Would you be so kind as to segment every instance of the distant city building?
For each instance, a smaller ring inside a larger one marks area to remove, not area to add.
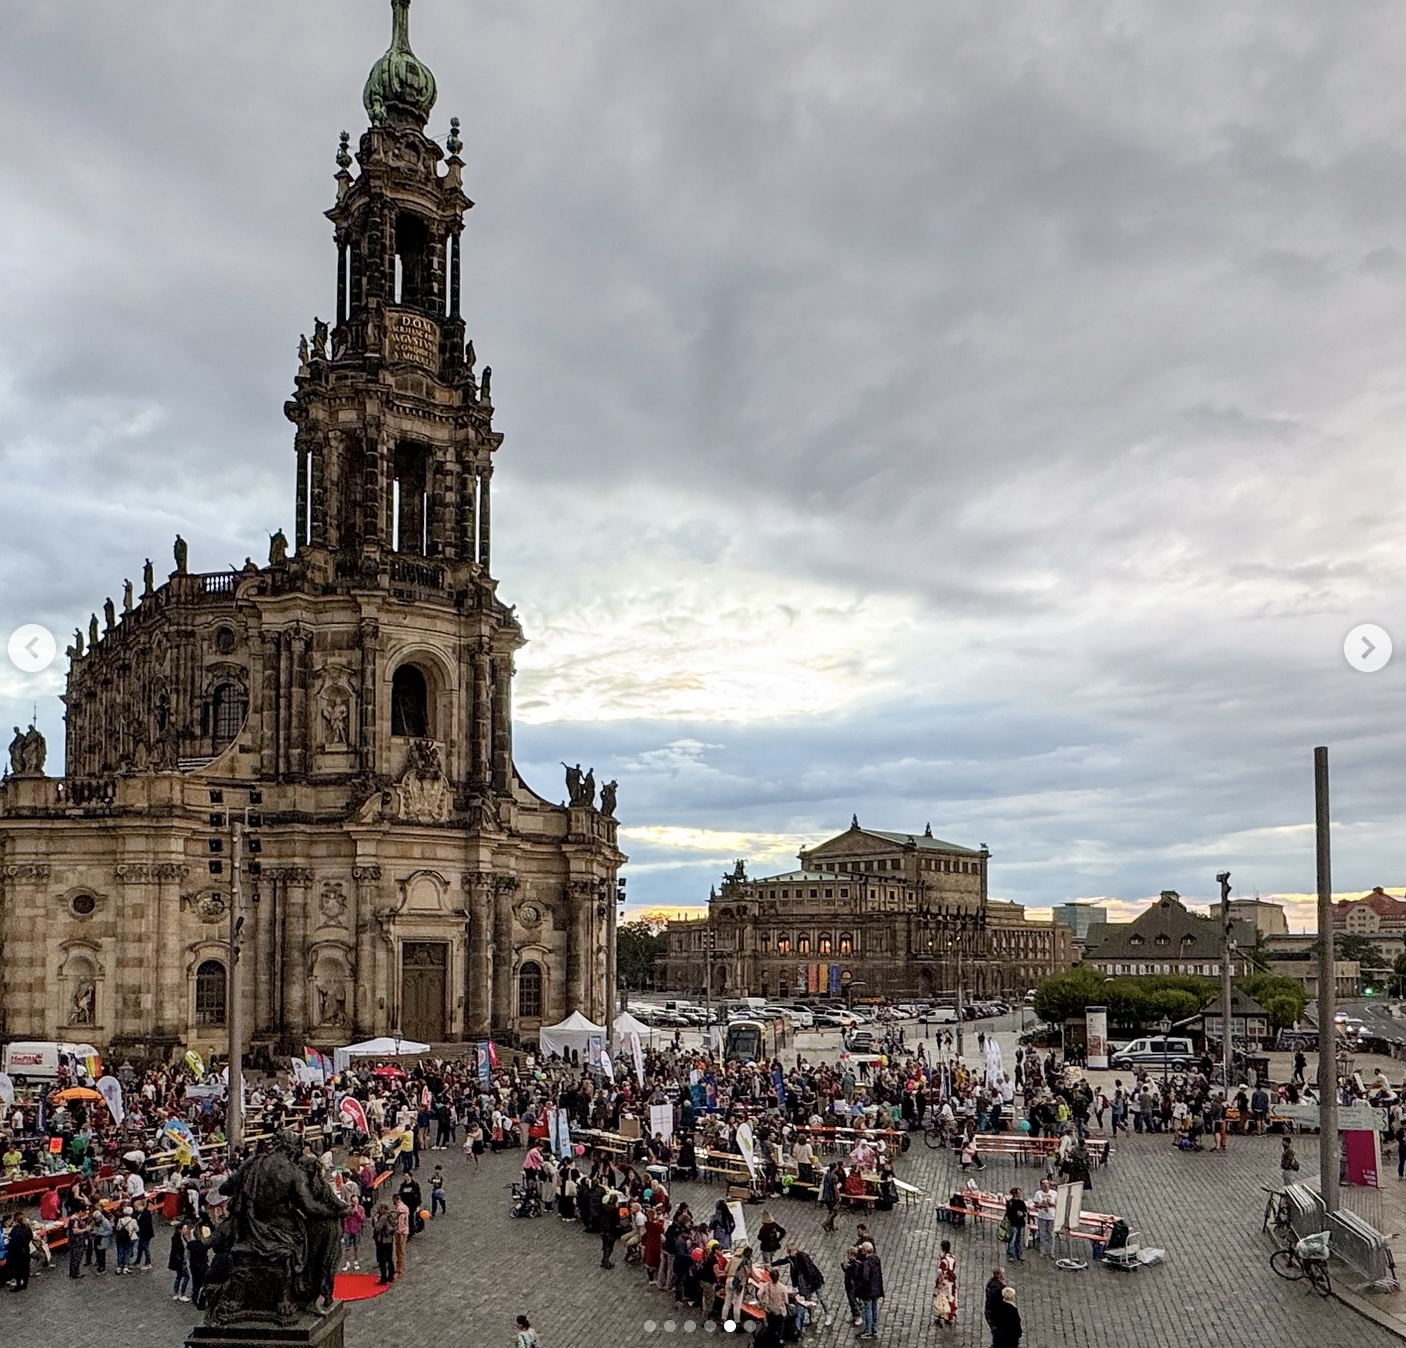
[[[862,828],[856,817],[848,831],[799,854],[800,869],[764,877],[749,877],[741,861],[710,896],[706,919],[670,922],[664,977],[668,988],[695,995],[707,986],[710,963],[713,997],[760,996],[776,999],[812,995],[868,997],[931,996],[955,993],[959,977],[969,997],[1021,991],[1073,961],[1067,934],[1052,922],[1029,922],[1018,905],[987,901],[987,852],[936,839],[929,828],[918,835]]]
[[[1250,924],[1260,936],[1280,936],[1288,934],[1286,911],[1283,905],[1257,899],[1234,899],[1230,901],[1231,918]]]
[[[1220,976],[1222,965],[1220,921],[1194,914],[1183,905],[1176,891],[1163,891],[1159,899],[1135,920],[1127,923],[1106,923],[1095,946],[1091,940],[1083,962],[1109,976],[1149,976],[1163,974]],[[1233,937],[1240,953],[1255,945],[1254,928],[1236,921]],[[1245,976],[1253,970],[1248,958],[1241,954],[1231,960],[1231,976]]]
[[[1367,936],[1382,934],[1406,934],[1406,900],[1398,899],[1387,894],[1379,885],[1362,899],[1335,903],[1332,908],[1332,919],[1335,932]]]
[[[1052,910],[1053,920],[1068,929],[1075,941],[1082,943],[1088,939],[1092,928],[1107,922],[1107,911],[1100,905],[1082,902],[1069,902],[1053,906]]]

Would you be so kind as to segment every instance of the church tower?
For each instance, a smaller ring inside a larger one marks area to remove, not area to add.
[[[467,199],[457,118],[441,148],[426,130],[437,96],[435,77],[409,46],[409,0],[392,0],[392,41],[363,88],[368,124],[354,153],[342,133],[330,219],[335,250],[335,310],[300,343],[294,395],[286,403],[296,461],[294,540],[275,534],[266,565],[201,574],[178,537],[173,572],[159,584],[148,561],[140,596],[131,588],[70,645],[65,776],[43,776],[43,747],[25,742],[0,790],[0,1033],[23,1038],[67,1037],[140,1053],[182,1044],[218,1054],[229,1010],[231,918],[241,919],[239,993],[251,1043],[280,1051],[390,1033],[427,1041],[521,1040],[577,1009],[598,1023],[613,1014],[618,852],[612,782],[596,801],[594,777],[573,769],[564,805],[541,798],[519,778],[512,755],[512,662],[525,637],[491,570],[491,477],[502,438],[493,428],[490,369],[478,370],[461,311],[461,245]],[[233,823],[260,849],[233,855]]]

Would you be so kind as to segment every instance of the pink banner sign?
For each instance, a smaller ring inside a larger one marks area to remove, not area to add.
[[[1379,1136],[1375,1130],[1344,1130],[1342,1134],[1346,1164],[1346,1182],[1353,1186],[1379,1188],[1380,1153]]]

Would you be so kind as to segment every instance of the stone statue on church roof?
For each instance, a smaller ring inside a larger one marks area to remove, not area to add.
[[[187,573],[188,553],[188,546],[185,540],[177,533],[173,548],[174,559],[177,573],[183,575]]]

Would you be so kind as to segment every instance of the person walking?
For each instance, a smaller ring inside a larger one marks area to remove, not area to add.
[[[432,1220],[439,1212],[447,1215],[446,1184],[442,1166],[436,1165],[430,1180],[431,1202],[430,1214]]]
[[[12,1293],[20,1293],[28,1288],[31,1273],[33,1233],[23,1213],[16,1216],[7,1233],[4,1248],[6,1277],[13,1281]]]
[[[752,1272],[752,1247],[744,1246],[732,1256],[727,1265],[724,1277],[726,1290],[721,1315],[724,1326],[729,1321],[740,1321],[742,1304]]]
[[[992,1275],[985,1286],[984,1297],[983,1316],[994,1337],[996,1330],[997,1308],[1001,1301],[1005,1288],[1004,1267],[998,1266],[993,1269]]]
[[[83,1277],[84,1258],[87,1250],[92,1230],[92,1223],[86,1206],[79,1206],[69,1216],[66,1223],[69,1277],[75,1279]]]
[[[342,1221],[343,1271],[360,1271],[359,1253],[361,1236],[365,1223],[365,1213],[360,1204],[354,1204],[345,1214]]]
[[[1295,1182],[1295,1176],[1301,1166],[1295,1154],[1291,1137],[1287,1133],[1281,1140],[1281,1154],[1279,1160],[1282,1187],[1286,1188]]]
[[[827,1219],[822,1225],[822,1231],[833,1233],[836,1229],[835,1217],[840,1194],[839,1162],[835,1162],[826,1171],[821,1184],[820,1201],[827,1211]]]
[[[395,1252],[397,1220],[389,1205],[383,1202],[377,1208],[372,1230],[379,1275],[378,1285],[387,1285],[393,1282],[396,1275]]]
[[[1005,1209],[1005,1220],[1008,1226],[1007,1254],[1008,1258],[1023,1263],[1023,1254],[1025,1231],[1028,1209],[1020,1190],[1017,1186],[1011,1190]]]
[[[97,1275],[104,1275],[107,1270],[107,1255],[113,1241],[114,1233],[113,1223],[100,1206],[95,1212],[92,1221],[92,1236]]]
[[[150,1247],[155,1235],[154,1217],[147,1199],[143,1198],[137,1201],[135,1214],[137,1225],[136,1249],[133,1253],[131,1267],[150,1271],[153,1266],[150,1251]]]
[[[1003,1287],[1001,1297],[995,1308],[995,1316],[992,1326],[992,1348],[1019,1348],[1023,1330],[1020,1314],[1016,1304],[1015,1288]]]
[[[209,1246],[207,1242],[212,1234],[211,1228],[203,1223],[198,1223],[186,1229],[186,1252],[189,1271],[190,1300],[193,1305],[200,1306],[201,1293],[209,1271]]]
[[[781,1247],[787,1233],[785,1228],[775,1221],[769,1210],[764,1209],[761,1215],[761,1222],[757,1234],[757,1243],[761,1253],[763,1267],[769,1267]]]
[[[874,1340],[877,1336],[879,1317],[879,1301],[885,1296],[881,1263],[872,1243],[866,1241],[859,1248],[860,1259],[856,1289],[856,1297],[860,1304],[861,1314],[861,1339]]]
[[[186,1246],[186,1236],[187,1228],[184,1222],[177,1222],[173,1229],[168,1256],[168,1270],[173,1273],[172,1300],[180,1302],[190,1300],[188,1293],[190,1282]]]
[[[603,1197],[600,1213],[601,1256],[600,1267],[604,1269],[614,1268],[612,1257],[613,1251],[621,1230],[620,1205],[622,1200],[620,1193],[610,1189]]]
[[[138,1234],[138,1227],[133,1208],[125,1205],[115,1226],[116,1266],[115,1277],[132,1273],[132,1262]]]
[[[932,1309],[935,1323],[944,1327],[952,1327],[955,1323],[958,1306],[957,1281],[957,1267],[950,1240],[943,1239],[940,1245],[941,1252],[938,1264],[934,1288]]]
[[[399,1278],[405,1274],[405,1262],[406,1248],[411,1228],[411,1215],[403,1194],[397,1193],[393,1208],[393,1214],[395,1223],[394,1239],[395,1276]]]
[[[516,1318],[515,1325],[516,1332],[514,1343],[514,1348],[538,1348],[539,1341],[536,1332],[532,1327],[528,1316],[519,1314]]]

